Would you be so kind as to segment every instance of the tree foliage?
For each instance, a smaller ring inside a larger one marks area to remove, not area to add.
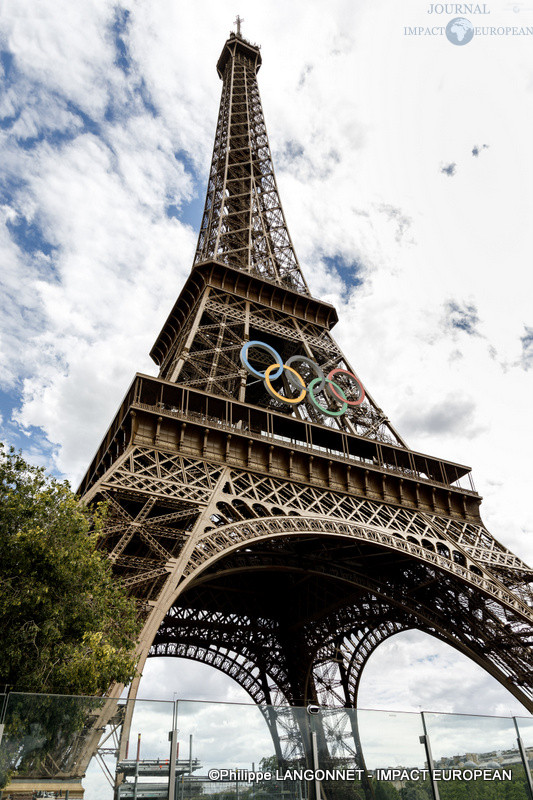
[[[78,694],[103,694],[113,681],[128,683],[135,673],[134,647],[139,628],[134,601],[127,596],[112,574],[110,565],[104,554],[96,550],[105,516],[104,507],[91,510],[81,504],[67,484],[46,476],[44,470],[30,465],[12,449],[8,451],[0,444],[0,683],[18,691]]]

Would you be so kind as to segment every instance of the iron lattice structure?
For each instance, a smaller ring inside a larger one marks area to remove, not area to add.
[[[278,193],[256,77],[261,61],[259,49],[251,46],[240,37],[233,37],[227,42],[217,66],[218,73],[223,80],[223,89],[205,207],[194,264],[214,259],[243,270],[252,272],[266,279],[308,295],[309,291],[299,267],[286,224]]]
[[[85,500],[106,499],[111,514],[102,544],[118,577],[138,599],[146,621],[139,647],[140,669],[148,656],[176,656],[209,664],[234,678],[259,705],[319,703],[355,707],[361,674],[370,655],[385,639],[404,629],[420,629],[451,645],[486,669],[531,711],[533,691],[529,649],[533,633],[531,569],[490,535],[479,516],[480,498],[469,481],[469,468],[410,450],[368,392],[363,403],[334,418],[307,401],[291,408],[282,399],[293,391],[286,382],[275,397],[242,366],[238,356],[245,341],[261,340],[273,346],[285,360],[296,354],[312,359],[326,372],[352,369],[329,332],[338,319],[332,306],[311,296],[294,253],[278,194],[257,84],[260,51],[237,34],[230,34],[217,65],[223,88],[205,208],[193,269],[150,354],[161,369],[158,378],[137,374],[79,489]],[[280,759],[298,755],[298,731],[289,714],[268,717]],[[332,755],[341,737],[334,716],[323,724]],[[357,393],[341,373],[338,381],[352,402]],[[302,361],[298,368],[307,381],[312,376]],[[332,402],[321,393],[322,407]]]

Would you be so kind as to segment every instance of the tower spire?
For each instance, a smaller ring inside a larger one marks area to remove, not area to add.
[[[237,16],[234,22],[235,22],[237,29],[237,36],[241,36],[241,23],[244,22],[244,19],[240,18],[239,14]]]
[[[241,17],[237,16],[237,34],[232,33],[224,46],[217,64],[217,70],[223,86],[205,206],[194,264],[213,260],[253,273],[309,296],[309,290],[302,274],[290,237],[278,192],[257,81],[257,74],[262,62],[259,47],[244,40],[240,32]]]

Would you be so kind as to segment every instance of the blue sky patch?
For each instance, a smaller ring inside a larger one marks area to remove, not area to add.
[[[14,56],[11,52],[4,50],[0,50],[0,63],[1,63],[4,75],[3,79],[3,83],[5,86],[9,86],[14,78],[15,68]]]
[[[169,218],[175,218],[192,227],[194,231],[199,231],[202,219],[204,204],[204,200],[201,196],[196,196],[189,202],[182,202],[179,206],[173,203],[168,204],[165,209],[166,216]]]
[[[363,283],[363,279],[362,275],[364,268],[361,262],[357,261],[351,261],[347,262],[342,256],[337,255],[332,257],[323,255],[322,260],[326,265],[329,270],[335,270],[339,275],[345,284],[349,287],[357,287]]]
[[[18,411],[21,399],[17,388],[12,390],[0,390],[0,412],[2,419],[0,426],[0,439],[7,447],[11,446],[18,450],[22,450],[26,458],[32,463],[42,464],[46,465],[47,472],[62,480],[65,476],[54,467],[53,455],[55,448],[48,440],[42,428],[32,426],[25,428],[12,419],[12,415]]]
[[[533,327],[525,326],[525,334],[521,337],[522,349],[522,361],[524,369],[528,370],[533,364]]]
[[[24,216],[18,216],[15,221],[7,220],[6,225],[10,233],[12,239],[20,249],[32,255],[40,252],[49,257],[57,248],[47,240],[38,224],[34,221],[28,221]]]
[[[174,153],[175,158],[183,167],[188,176],[191,178],[193,187],[191,200],[178,203],[169,202],[165,209],[166,217],[179,219],[186,224],[190,225],[195,231],[199,231],[202,219],[205,202],[205,197],[207,189],[207,175],[203,173],[200,178],[194,161],[187,152],[183,150],[179,150]]]
[[[453,177],[456,173],[456,169],[457,165],[455,162],[453,162],[447,165],[443,165],[441,168],[441,173],[445,174],[449,177]]]
[[[53,146],[59,147],[65,143],[69,142],[76,138],[79,135],[80,131],[74,131],[56,130],[50,131],[41,131],[37,136],[27,137],[16,137],[17,144],[24,150],[30,150],[34,148],[39,144],[44,141]]]
[[[118,8],[115,11],[115,20],[112,29],[114,36],[114,41],[116,52],[115,64],[126,74],[130,72],[132,60],[125,40],[125,35],[127,31],[130,13],[128,9]]]
[[[283,148],[279,154],[280,159],[289,161],[293,161],[302,157],[304,153],[304,147],[298,142],[294,140],[290,140],[285,143]]]
[[[462,305],[454,301],[448,301],[445,307],[447,318],[446,322],[451,327],[465,332],[470,335],[478,335],[476,328],[479,322],[479,319],[476,306],[473,304],[463,303]]]

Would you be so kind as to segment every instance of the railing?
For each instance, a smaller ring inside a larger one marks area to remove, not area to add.
[[[340,461],[351,463],[356,462],[381,472],[394,472],[436,487],[458,488],[463,493],[473,496],[477,496],[470,473],[450,483],[429,478],[418,471],[390,463],[383,463],[339,450],[322,446],[315,443],[307,443],[300,440],[265,431],[253,431],[243,425],[233,424],[217,417],[188,410],[186,412],[174,407],[170,407],[159,404],[149,404],[135,401],[134,407],[188,422],[194,421],[232,433],[240,433],[248,438],[260,441],[277,442],[288,444],[291,449],[312,454],[322,452]]]
[[[384,798],[391,800],[451,800],[470,796],[487,800],[532,800],[533,717],[518,718],[313,707],[265,706],[180,700],[174,702],[19,694],[11,693],[2,707],[3,736],[0,741],[0,790],[1,800],[41,797],[84,798],[88,800],[117,800],[121,798],[188,800],[212,796],[216,800],[317,800],[323,795],[331,800]]]

